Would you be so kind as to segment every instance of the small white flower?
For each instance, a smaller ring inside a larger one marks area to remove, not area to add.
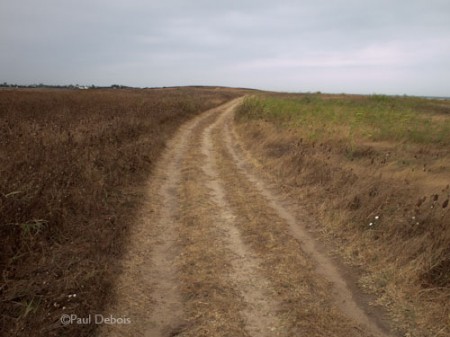
[[[78,295],[74,294],[73,293],[73,297],[76,297]]]
[[[64,306],[63,305],[62,310],[65,310],[67,308]]]
[[[69,293],[68,298],[71,298],[73,296],[70,294]]]
[[[373,226],[373,225],[372,221],[370,224],[369,222],[369,226]]]
[[[375,220],[378,220],[379,218],[378,214],[376,217],[375,215]]]
[[[412,220],[415,220],[415,216],[412,216]]]

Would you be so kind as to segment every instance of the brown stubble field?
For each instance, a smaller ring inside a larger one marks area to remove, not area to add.
[[[43,336],[88,336],[94,333],[95,325],[71,325],[61,330],[59,319],[63,313],[75,312],[82,318],[91,313],[100,313],[111,298],[110,290],[127,235],[129,225],[142,200],[144,184],[167,141],[180,124],[194,115],[241,95],[242,91],[220,88],[173,88],[169,89],[129,90],[0,90],[0,272],[0,333],[4,335]]]

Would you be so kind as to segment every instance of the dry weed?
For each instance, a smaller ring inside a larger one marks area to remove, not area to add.
[[[363,137],[349,138],[324,124],[321,136],[311,136],[310,124],[291,124],[287,110],[280,119],[276,112],[261,104],[255,104],[254,109],[246,105],[239,111],[236,118],[238,131],[246,148],[258,159],[259,165],[270,179],[274,179],[302,203],[319,215],[325,226],[319,230],[340,241],[341,251],[348,260],[362,267],[368,273],[361,281],[366,288],[378,294],[380,302],[388,307],[399,328],[409,332],[411,336],[444,336],[450,333],[450,277],[450,250],[450,217],[448,204],[450,176],[448,169],[450,162],[448,148],[433,136],[399,141],[394,137],[388,141],[369,141]],[[444,107],[432,101],[420,103],[415,105],[419,114],[426,110],[448,121],[448,104]],[[326,103],[348,98],[355,104],[364,107],[368,100],[363,97],[326,97],[312,97]],[[351,128],[343,119],[343,128]],[[355,130],[354,134],[365,131]]]
[[[128,234],[129,224],[134,221],[134,214],[143,195],[142,187],[170,136],[182,122],[199,112],[220,104],[238,95],[238,91],[210,88],[175,88],[146,90],[0,90],[0,238],[0,269],[2,277],[0,284],[0,330],[4,335],[49,336],[91,336],[96,325],[60,327],[59,319],[62,313],[73,313],[85,318],[91,313],[101,313],[109,297],[112,279],[117,272],[117,261],[122,252],[122,245]]]

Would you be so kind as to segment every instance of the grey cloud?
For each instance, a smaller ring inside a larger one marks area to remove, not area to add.
[[[0,5],[0,81],[28,83],[34,82],[104,84],[119,83],[143,86],[197,84],[219,84],[283,90],[315,90],[328,91],[404,93],[430,95],[447,95],[450,82],[450,2],[438,0],[367,1],[345,0],[262,1],[234,0],[223,2],[215,2],[208,0],[187,1],[101,0],[42,0],[38,2],[29,0],[5,0]]]

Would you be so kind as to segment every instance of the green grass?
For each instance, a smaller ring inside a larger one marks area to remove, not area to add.
[[[392,97],[376,95],[370,96],[334,96],[315,94],[307,94],[305,95],[285,95],[255,96],[247,98],[238,113],[238,118],[249,119],[261,119],[269,120],[283,127],[301,129],[305,137],[311,140],[339,139],[353,141],[357,138],[372,141],[391,141],[424,144],[450,144],[450,102],[406,97]],[[435,114],[449,116],[433,120]]]

